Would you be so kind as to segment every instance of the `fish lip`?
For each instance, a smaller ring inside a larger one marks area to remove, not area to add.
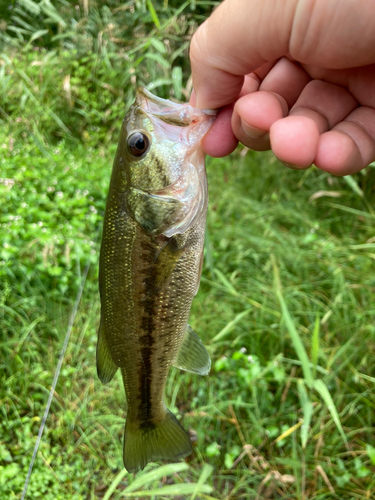
[[[141,107],[144,112],[149,113],[158,118],[168,123],[171,123],[178,126],[187,126],[196,121],[201,121],[208,118],[213,119],[217,114],[217,110],[203,109],[198,109],[193,107],[187,103],[177,103],[168,99],[164,99],[154,95],[144,87],[140,86],[137,90],[136,100],[139,107]]]

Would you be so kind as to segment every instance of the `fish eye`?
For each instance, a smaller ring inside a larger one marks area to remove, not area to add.
[[[149,138],[144,134],[140,132],[135,132],[129,137],[127,142],[129,151],[133,156],[138,157],[142,156],[149,148]]]

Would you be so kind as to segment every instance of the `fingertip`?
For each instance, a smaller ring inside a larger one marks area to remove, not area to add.
[[[243,121],[253,128],[268,131],[274,122],[284,117],[288,112],[288,107],[284,99],[280,96],[272,92],[262,91],[258,91],[246,95],[237,100],[235,107],[235,110]]]
[[[319,131],[317,125],[312,119],[302,116],[289,116],[274,122],[270,129],[270,137],[271,147],[276,157],[281,161],[299,168],[308,168],[313,163],[315,158],[319,140]]]
[[[336,130],[332,130],[321,135],[317,148],[314,164],[319,168],[334,175],[343,176],[353,174],[359,171],[364,167],[361,155],[355,142],[348,134]]]
[[[231,126],[231,118],[233,111],[233,105],[229,105],[221,109],[218,114],[214,123],[202,140],[202,147],[207,154],[213,157],[220,157],[227,156],[235,150],[238,144],[238,140],[234,135]]]
[[[261,151],[270,149],[269,131],[272,124],[287,114],[288,109],[286,103],[281,96],[268,92],[254,92],[240,98],[235,105],[232,120],[232,128],[235,135],[244,145],[254,150]]]

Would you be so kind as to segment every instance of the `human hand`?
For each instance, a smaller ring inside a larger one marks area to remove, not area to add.
[[[192,40],[190,53],[194,91],[192,103],[201,108],[222,108],[214,124],[204,139],[203,147],[210,156],[225,156],[234,150],[239,140],[246,146],[257,151],[271,149],[282,162],[293,168],[307,168],[313,163],[319,168],[337,175],[345,175],[357,172],[375,160],[375,3],[371,0],[342,1],[335,0],[225,0],[197,31]]]

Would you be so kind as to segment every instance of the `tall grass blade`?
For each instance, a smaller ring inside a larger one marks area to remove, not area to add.
[[[106,492],[102,500],[109,500],[112,495],[122,480],[128,473],[126,469],[122,469],[117,475]]]
[[[362,377],[362,378],[371,382],[374,384],[375,384],[375,378],[370,376],[357,371],[355,372],[358,377]]]
[[[165,67],[163,68],[169,69],[170,67],[170,66],[169,62],[164,59],[160,54],[152,53],[146,53],[144,57],[148,59],[154,60],[156,62],[160,64],[160,66]]]
[[[371,213],[370,213],[350,207],[339,204],[331,203],[329,203],[328,206],[340,210],[362,217],[373,220],[375,219],[375,215]]]
[[[60,118],[50,109],[48,111],[49,116],[50,115],[60,128],[70,136],[71,134],[70,130],[69,130]]]
[[[33,29],[33,27],[28,23],[18,16],[14,15],[13,17],[12,15],[12,21],[31,33]]]
[[[320,330],[320,319],[318,313],[315,320],[314,328],[312,333],[311,350],[311,359],[313,366],[313,378],[315,379],[316,374],[317,364],[319,353],[319,348],[320,340],[319,336]]]
[[[152,20],[154,23],[157,29],[160,29],[161,26],[160,21],[157,14],[155,9],[151,0],[147,0],[147,4]]]
[[[159,53],[164,54],[166,53],[166,48],[162,41],[158,40],[157,38],[151,37],[149,40],[150,43]]]
[[[334,373],[338,373],[343,366],[345,366],[352,355],[356,353],[354,348],[352,353],[345,353],[351,345],[357,341],[359,335],[357,331],[352,336],[346,343],[341,346],[332,358],[330,358],[327,364],[327,369],[330,371],[334,366],[335,368]],[[345,360],[338,367],[337,362],[341,359]]]
[[[367,444],[366,447],[366,451],[373,465],[375,465],[375,448],[369,444]]]
[[[212,281],[202,276],[202,281],[211,285],[212,287],[220,289],[234,296],[246,304],[250,304],[255,307],[269,313],[278,318],[281,316],[280,312],[269,308],[258,302],[244,295],[239,293],[227,279],[223,273],[219,269],[215,268],[214,271],[215,276],[220,279],[217,281]],[[221,283],[217,282],[221,280]]]
[[[26,10],[32,14],[37,15],[40,13],[40,5],[35,2],[31,0],[18,0],[18,4]]]
[[[350,245],[348,248],[352,250],[368,250],[375,249],[375,244],[373,243],[366,243],[362,244]]]
[[[207,264],[209,271],[212,277],[214,274],[214,261],[210,239],[210,237],[208,228],[207,226],[205,231],[204,250],[204,259]]]
[[[274,257],[271,256],[274,272],[276,295],[279,301],[282,311],[282,317],[291,338],[294,348],[301,363],[304,376],[306,383],[311,387],[313,382],[313,378],[308,357],[301,338],[295,326],[292,318],[287,307],[282,294],[279,272]]]
[[[231,332],[236,324],[242,319],[250,313],[252,309],[249,308],[236,315],[234,319],[227,324],[216,336],[211,339],[211,343],[214,343],[221,339]]]
[[[191,0],[188,0],[182,4],[179,8],[174,11],[173,16],[169,17],[163,24],[161,27],[162,32],[163,31],[169,27],[169,25],[173,23],[176,19],[190,3]]]
[[[347,439],[344,431],[341,424],[339,416],[337,410],[330,393],[325,383],[321,380],[314,380],[313,386],[318,393],[319,393],[326,405],[339,431],[345,444],[347,444]]]
[[[207,480],[211,475],[214,469],[213,466],[209,465],[210,464],[205,463],[202,468],[201,474],[196,485],[196,489],[192,495],[190,500],[195,500],[196,496],[199,492],[199,489],[201,485],[205,484]]]
[[[231,292],[232,294],[237,295],[238,292],[237,291],[227,278],[219,269],[215,269],[215,273],[220,282],[227,288],[227,290]]]
[[[359,186],[355,179],[350,175],[344,176],[344,178],[346,182],[356,195],[358,195],[363,201],[366,207],[371,214],[374,215],[375,213],[371,204],[367,199],[364,192],[363,191]]]
[[[43,36],[49,32],[47,29],[41,29],[43,30],[39,30],[35,32],[34,32],[29,41],[29,45],[30,44],[37,39]]]
[[[351,175],[346,175],[348,176],[344,176],[343,178],[350,188],[352,189],[355,194],[362,198],[364,197],[364,193],[362,189],[360,188],[358,184],[355,180]]]
[[[140,497],[138,498],[155,496],[159,497],[165,495],[163,496],[189,495],[196,492],[199,493],[212,493],[212,487],[208,485],[199,485],[192,483],[183,483],[177,484],[164,486],[160,488],[149,490],[143,490],[135,492],[129,493],[126,488],[123,492],[119,498],[124,497]]]
[[[172,83],[170,79],[168,78],[158,78],[146,86],[147,89],[151,91],[152,90],[158,87],[165,85],[169,85]]]
[[[308,438],[309,429],[313,412],[313,406],[310,400],[303,380],[299,379],[297,382],[297,386],[299,394],[301,405],[303,412],[303,424],[301,427],[301,440],[302,448],[305,449],[307,444]]]
[[[14,351],[13,355],[17,355],[22,347],[24,343],[35,327],[38,323],[43,322],[45,321],[46,317],[42,315],[30,323],[25,330],[24,334],[23,334],[21,339],[18,342],[17,340],[14,342],[18,344],[14,350]]]
[[[52,3],[48,0],[44,0],[41,4],[41,9],[43,13],[47,15],[50,21],[55,22],[59,24],[63,27],[66,27],[66,23],[62,17],[61,17]]]
[[[177,99],[181,99],[182,93],[182,68],[179,66],[175,66],[172,71],[172,79],[175,96]]]
[[[287,429],[280,435],[275,439],[275,443],[282,441],[286,438],[290,436],[292,434],[299,428],[303,425],[303,421],[301,420],[296,424]]]
[[[188,470],[189,467],[187,463],[182,462],[180,463],[170,464],[161,466],[154,469],[148,472],[143,473],[136,478],[125,490],[126,494],[138,490],[144,486],[160,479],[166,476],[179,473]]]

